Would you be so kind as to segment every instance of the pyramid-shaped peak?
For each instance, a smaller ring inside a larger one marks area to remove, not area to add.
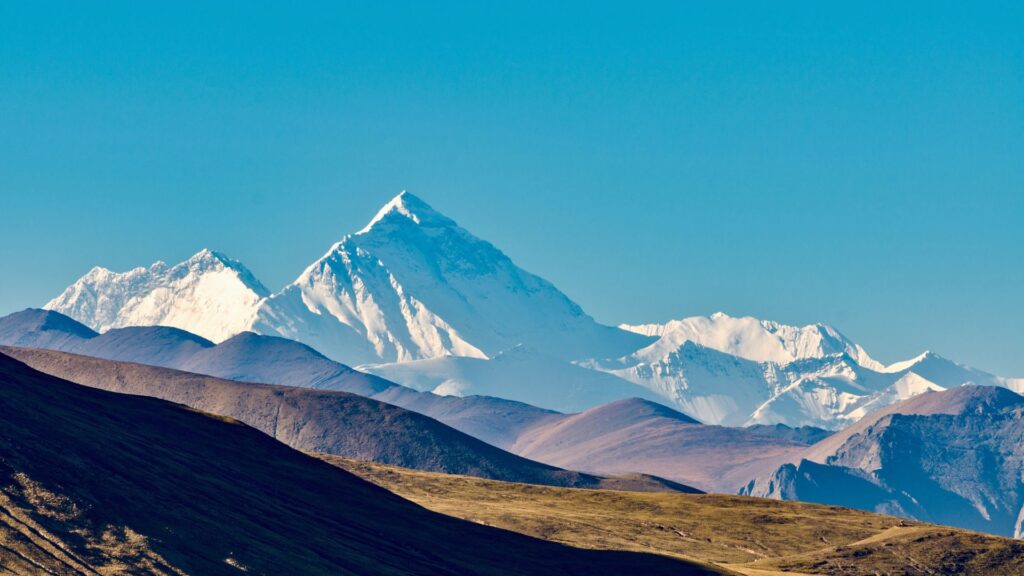
[[[356,234],[364,234],[370,231],[380,223],[396,221],[401,222],[411,222],[417,225],[434,227],[449,226],[454,226],[455,222],[434,209],[420,198],[406,191],[402,191],[383,206],[366,226]]]
[[[240,262],[227,256],[223,253],[206,248],[204,248],[192,256],[185,262],[207,266],[213,266],[222,265],[227,267],[236,268],[242,267]]]
[[[221,264],[225,265],[230,263],[232,261],[224,255],[207,248],[204,248],[190,257],[186,262],[193,264],[212,265]]]

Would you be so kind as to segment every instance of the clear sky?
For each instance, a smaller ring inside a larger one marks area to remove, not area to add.
[[[925,348],[998,373],[1024,377],[1024,13],[1020,3],[602,2],[323,2],[32,2],[0,2],[0,313],[43,304],[95,264],[121,270],[159,260],[176,262],[207,246],[242,260],[271,289],[280,288],[344,234],[359,229],[391,196],[406,188],[505,251],[520,265],[551,280],[599,320],[610,323],[659,321],[720,310],[793,323],[830,322],[886,362],[914,355]]]

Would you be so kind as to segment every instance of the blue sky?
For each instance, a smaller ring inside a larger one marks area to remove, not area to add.
[[[793,323],[831,322],[885,362],[911,356],[925,348],[1003,374],[1024,376],[1024,14],[1018,3],[727,3],[366,3],[6,2],[0,10],[0,314],[43,303],[95,264],[120,270],[162,259],[173,263],[206,246],[243,260],[272,290],[288,282],[341,235],[359,229],[392,195],[406,188],[507,252],[522,266],[553,281],[598,319],[607,323],[658,321],[721,310]]]

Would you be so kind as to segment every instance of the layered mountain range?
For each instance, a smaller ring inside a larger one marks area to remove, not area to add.
[[[95,268],[44,306],[74,318],[98,332],[139,324],[177,327],[217,342],[244,331],[288,338],[311,346],[328,357],[419,390],[462,396],[485,394],[565,412],[577,412],[631,396],[667,402],[703,423],[728,425],[775,424],[840,428],[867,413],[929,390],[941,390],[971,382],[1024,390],[1024,380],[997,377],[930,354],[885,367],[834,328],[822,325],[798,327],[722,314],[678,320],[662,324],[607,326],[598,323],[551,283],[516,266],[506,255],[411,194],[403,193],[388,202],[362,230],[344,237],[284,289],[271,294],[241,263],[206,249],[175,267],[160,263],[123,273]]]
[[[162,400],[83,387],[39,372],[0,353],[0,404],[6,416],[0,424],[0,529],[2,566],[11,574],[385,574],[434,575],[461,574],[752,574],[789,572],[831,574],[1021,574],[1022,551],[1018,541],[828,506],[717,495],[651,494],[557,488],[417,471],[331,456],[302,454],[234,419]]]
[[[435,513],[329,464],[291,448],[234,419],[158,399],[104,391],[75,384],[41,373],[0,353],[0,482],[0,564],[8,574],[92,575],[103,574],[368,574],[425,575],[504,574],[612,575],[637,570],[645,574],[732,574],[727,570],[658,555],[574,548]]]
[[[706,490],[733,492],[754,476],[767,473],[827,433],[821,429],[757,426],[739,428],[705,425],[666,406],[637,398],[615,401],[579,414],[564,414],[490,396],[444,396],[414,390],[335,362],[299,342],[246,332],[216,344],[180,329],[164,327],[115,328],[100,334],[57,312],[31,309],[0,318],[0,344],[17,345],[0,349],[40,370],[78,383],[115,391],[154,396],[237,418],[297,448],[428,470],[554,485],[625,487],[637,490],[682,489],[655,477],[627,476],[642,472]],[[555,467],[571,461],[592,474],[579,474]],[[536,461],[516,458],[498,447]],[[424,415],[423,419],[397,407]]]
[[[164,327],[115,328],[100,334],[54,311],[29,310],[0,319],[0,342],[23,346],[0,349],[42,371],[83,384],[109,390],[154,396],[240,419],[297,448],[431,470],[550,485],[645,490],[686,490],[685,485],[722,492],[740,491],[747,495],[834,504],[1011,536],[1023,536],[1024,494],[1019,485],[1024,463],[1024,398],[1002,386],[952,385],[948,390],[921,393],[869,413],[833,435],[821,429],[758,425],[739,428],[704,424],[664,405],[636,398],[617,401],[575,414],[563,414],[499,398],[442,396],[416,391],[342,365],[295,341],[244,332],[218,345],[182,330]],[[893,375],[914,368],[935,381],[948,373],[948,362],[927,353],[908,365],[891,367]],[[174,367],[229,378],[233,381],[139,364],[97,359],[107,358]],[[983,375],[964,367],[950,383],[981,379]],[[442,425],[442,421],[508,450],[511,454]],[[382,400],[422,413],[422,417],[376,400]],[[904,381],[925,378],[910,371]],[[73,350],[75,354],[40,349]]]

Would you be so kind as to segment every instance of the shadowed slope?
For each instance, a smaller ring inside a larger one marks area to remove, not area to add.
[[[0,355],[0,503],[0,531],[4,544],[0,557],[8,569],[20,573],[83,574],[126,572],[164,574],[236,574],[243,570],[258,574],[618,574],[630,569],[649,574],[713,573],[697,566],[661,557],[618,553],[597,553],[565,547],[449,518],[426,510],[351,475],[298,452],[234,420],[208,415],[157,399],[117,394],[70,384]]]
[[[500,447],[507,448],[523,430],[562,415],[519,402],[486,396],[445,396],[414,390],[377,376],[359,371],[329,359],[306,345],[290,340],[247,332],[238,335],[214,347],[200,351],[184,362],[171,366],[183,370],[236,380],[351,392],[383,401],[435,418],[459,430]]]
[[[555,412],[508,400],[486,396],[454,397],[416,391],[334,361],[307,346],[296,341],[244,332],[216,345],[191,333],[178,329],[159,326],[133,327],[110,330],[100,335],[71,318],[50,310],[29,309],[0,318],[0,344],[31,348],[52,349],[95,357],[164,367],[240,381],[345,391],[373,398],[430,416],[472,436],[506,449],[523,430],[561,415]]]
[[[511,454],[420,414],[381,402],[345,392],[244,383],[151,366],[106,360],[54,351],[0,347],[1,351],[41,371],[81,384],[117,392],[151,396],[184,404],[203,411],[236,418],[297,449],[341,455],[420,469],[542,484],[584,487],[617,487],[619,480],[574,472],[539,463]],[[659,479],[645,477],[643,482],[631,477],[626,484],[629,489],[670,490],[674,488]]]

